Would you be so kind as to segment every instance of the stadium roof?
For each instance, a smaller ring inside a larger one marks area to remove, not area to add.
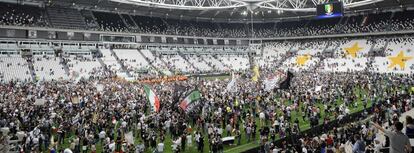
[[[165,17],[169,18],[220,21],[231,22],[250,21],[250,16],[256,21],[270,21],[284,19],[296,19],[299,17],[313,17],[316,13],[315,5],[329,2],[329,0],[22,0],[26,2],[40,2],[47,6],[57,6],[55,5],[85,9],[92,9],[96,10],[135,14],[139,15]],[[370,12],[393,11],[398,11],[404,9],[414,9],[414,0],[338,0],[344,3],[346,13]],[[11,1],[9,0],[0,0],[3,1]]]

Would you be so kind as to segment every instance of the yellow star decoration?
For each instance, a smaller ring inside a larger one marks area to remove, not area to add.
[[[355,43],[352,47],[344,48],[346,52],[346,54],[350,55],[352,58],[356,58],[358,52],[362,49],[364,48],[358,46],[358,43]]]
[[[296,61],[296,63],[300,66],[304,66],[302,65],[306,64],[306,62],[312,57],[310,55],[306,54],[305,55],[299,56],[297,56]]]
[[[393,68],[397,65],[399,65],[400,68],[403,69],[405,68],[405,62],[412,59],[414,57],[406,56],[405,56],[403,51],[400,51],[398,55],[394,57],[388,57],[388,58],[391,62],[389,66],[387,67],[389,68]]]

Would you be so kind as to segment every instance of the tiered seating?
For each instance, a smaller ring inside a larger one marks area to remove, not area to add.
[[[374,39],[373,42],[374,42],[374,46],[372,47],[372,51],[370,52],[384,52],[387,42],[387,40],[385,39]]]
[[[100,26],[100,30],[107,31],[126,32],[128,31],[128,29],[118,14],[101,12],[93,12],[94,16],[96,17],[97,21]]]
[[[121,68],[121,67],[116,59],[112,54],[109,49],[101,49],[101,52],[103,56],[102,58],[103,62],[107,65],[109,69],[116,72],[120,70]]]
[[[177,54],[173,55],[163,55],[162,58],[165,62],[166,61],[169,66],[170,67],[174,70],[184,72],[194,72],[195,70],[191,65],[190,63],[189,63],[179,55]]]
[[[137,31],[135,32],[144,33],[148,33],[161,34],[166,30],[166,26],[164,22],[163,22],[161,18],[154,17],[138,16],[132,16],[133,19],[136,23],[138,27]]]
[[[141,50],[141,51],[145,57],[147,57],[154,66],[158,69],[162,71],[168,71],[168,66],[164,64],[164,63],[160,58],[153,55],[150,50]]]
[[[414,47],[414,39],[410,37],[388,39],[362,40],[347,40],[342,39],[329,42],[333,47],[327,47],[327,42],[321,42],[317,43],[313,41],[306,42],[302,41],[269,43],[264,45],[262,57],[256,57],[256,62],[262,67],[288,69],[295,71],[317,71],[342,72],[369,71],[383,73],[414,73],[414,54],[412,50]],[[169,47],[163,48],[155,47],[149,48],[155,51],[145,49],[138,51],[134,49],[115,49],[114,52],[124,64],[128,70],[146,69],[150,72],[161,72],[163,74],[171,74],[170,70],[180,73],[180,72],[189,73],[197,72],[226,71],[230,70],[241,71],[249,70],[250,66],[249,56],[242,51],[237,54],[236,49],[198,48],[192,48]],[[97,59],[94,59],[91,52],[86,50],[95,48],[94,44],[90,45],[80,46],[76,44],[64,44],[62,48],[64,52],[63,55],[69,67],[70,74],[88,75],[88,73],[101,66]],[[65,79],[69,78],[65,73],[65,71],[60,63],[60,59],[54,56],[54,51],[38,56],[36,54],[34,58],[34,69],[38,79],[43,80],[57,79],[61,78]],[[8,81],[12,78],[25,79],[30,79],[30,74],[27,63],[24,59],[17,56],[9,57],[2,57],[2,68],[0,72],[3,77],[2,81]],[[102,60],[113,72],[120,72],[121,67],[109,49],[102,49]],[[0,47],[5,48],[15,48],[12,52],[18,54],[16,48],[30,48],[37,54],[36,50],[45,49],[50,49],[50,45],[39,43],[26,43],[22,46],[17,47],[15,43],[4,44],[3,42]],[[382,48],[386,46],[384,54],[375,54],[369,55],[371,49],[374,44],[373,50]],[[322,52],[326,50],[331,50],[336,54],[332,56],[330,51]],[[75,52],[83,47],[85,51]],[[19,72],[10,70],[12,69],[20,70]],[[156,70],[149,66],[154,65]],[[297,49],[297,51],[288,51]]]
[[[187,56],[188,61],[194,65],[198,70],[203,71],[209,71],[213,69],[202,59],[204,57],[191,56]]]
[[[276,66],[275,64],[279,63],[283,61],[280,68],[285,69],[290,69],[295,71],[306,70],[316,65],[319,61],[318,55],[326,48],[328,42],[324,41],[310,41],[308,42],[281,42],[269,44],[266,44],[263,52],[264,58],[259,61],[259,65],[271,68]],[[296,55],[292,54],[293,51]]]
[[[335,58],[328,58],[323,61],[323,71],[340,72],[350,72],[361,71],[365,69],[367,65],[366,66],[368,59],[366,58],[357,58],[353,59]]]
[[[366,69],[368,60],[368,54],[371,48],[372,44],[372,43],[364,39],[359,39],[361,40],[343,40],[339,41],[339,46],[337,50],[333,50],[334,56],[333,54],[333,58],[326,58],[323,62],[321,67],[322,71],[344,72],[349,71],[362,71]]]
[[[385,51],[387,57],[388,56],[393,56],[397,55],[400,51],[404,51],[406,53],[410,54],[414,48],[414,38],[410,37],[406,38],[397,38],[391,39],[390,38],[389,43]]]
[[[412,25],[414,25],[414,16],[412,15],[412,11],[411,13],[403,12],[395,12],[395,13],[392,19],[391,20],[389,25],[388,29],[392,31],[397,31],[402,29],[407,30],[413,30],[414,28]]]
[[[52,25],[57,28],[87,29],[120,32],[130,32],[174,35],[197,36],[220,37],[242,37],[244,38],[252,36],[249,24],[231,23],[223,23],[200,21],[179,20],[171,18],[167,19],[156,17],[141,16],[125,14],[98,12],[89,13],[92,11],[55,7],[49,7],[47,10]],[[304,19],[292,21],[293,20],[275,23],[255,23],[254,27],[255,37],[266,37],[270,38],[274,37],[305,36],[351,33],[412,30],[414,26],[413,10],[406,10],[402,12],[382,12],[365,15],[346,16],[342,18],[336,18],[320,20],[321,19]],[[35,6],[7,4],[0,4],[0,24],[20,26],[50,26],[46,17],[44,9]]]
[[[68,61],[67,64],[69,66],[70,72],[73,77],[74,73],[75,75],[84,76],[89,76],[89,72],[90,72],[95,69],[101,67],[101,64],[94,58],[90,55],[85,55],[81,56],[69,56],[64,58]]]
[[[48,26],[48,24],[43,16],[43,9],[42,9],[38,7],[23,5],[17,5],[6,3],[0,3],[0,24],[5,25],[27,26],[39,26],[41,27]]]
[[[67,79],[68,77],[65,73],[65,71],[63,67],[60,63],[60,59],[56,57],[52,56],[34,56],[33,59],[34,64],[34,68],[36,75],[37,79],[42,80],[46,80],[46,81],[50,80],[63,79]]]
[[[92,12],[88,10],[78,10],[66,8],[49,7],[47,8],[51,23],[54,27],[59,28],[87,29],[120,32],[129,32],[159,34],[194,36],[223,37],[240,37],[244,38],[252,36],[249,24],[231,23],[223,23],[200,21],[179,20],[171,18],[167,19],[156,17],[141,16],[126,14],[99,12]],[[265,37],[269,38],[276,37],[305,36],[369,32],[378,32],[412,30],[414,26],[413,10],[406,10],[402,12],[382,12],[363,15],[346,16],[341,18],[323,19],[325,20],[315,19],[304,19],[292,21],[293,20],[275,23],[270,22],[266,23],[255,23],[254,27],[255,37]],[[20,26],[50,26],[44,16],[45,12],[43,8],[32,6],[8,4],[0,4],[0,24]]]
[[[99,28],[99,25],[94,17],[93,13],[91,12],[93,11],[87,10],[82,10],[81,13],[85,20],[85,23],[87,27],[87,29],[96,30],[100,29]]]
[[[51,24],[56,28],[71,29],[84,29],[86,28],[86,24],[84,19],[81,14],[80,11],[73,9],[61,7],[51,7],[47,8],[48,13]]]
[[[123,14],[119,14],[119,15],[124,22],[128,28],[134,31],[135,30],[138,28],[135,24],[133,20],[130,16],[131,15]]]
[[[328,43],[327,41],[309,41],[311,42],[307,42],[301,43],[300,47],[298,49],[297,54],[300,55],[317,55],[317,54],[322,52],[326,47]]]
[[[289,50],[291,45],[289,43],[283,42],[274,42],[276,43],[271,43],[265,44],[264,48],[263,49],[263,57],[257,60],[257,63],[262,67],[270,67],[274,66],[274,61],[281,60],[282,56],[286,54]]]
[[[250,65],[249,60],[247,56],[248,55],[222,55],[217,58],[226,65],[231,66],[229,67],[233,70],[244,70],[249,69]]]
[[[202,55],[201,58],[203,58],[207,63],[207,64],[211,65],[214,69],[219,70],[228,70],[228,68],[226,68],[226,66],[214,57],[211,55]]]
[[[120,60],[124,62],[125,66],[126,66],[129,68],[147,69],[149,65],[149,64],[145,59],[145,58],[140,55],[136,49],[132,49],[128,50],[129,49],[121,50],[114,49],[114,51],[120,59]]]
[[[308,55],[299,55],[288,59],[282,64],[281,68],[284,69],[289,69],[295,71],[307,70],[315,66],[320,60],[319,58],[314,56]]]
[[[386,50],[386,57],[376,57],[374,62],[373,63],[373,67],[370,71],[376,71],[382,73],[412,73],[414,70],[414,54],[413,50],[414,46],[414,39],[412,38],[399,38],[395,39],[391,39]],[[402,65],[399,65],[398,62],[393,62],[392,59],[397,57],[397,61],[401,61]],[[405,66],[403,67],[400,66]]]
[[[352,58],[352,53],[348,51],[347,53],[347,49],[352,51],[353,46],[354,47],[356,51],[356,57],[366,57],[371,48],[371,46],[368,42],[368,41],[364,39],[359,39],[361,40],[357,40],[347,41],[347,42],[340,45],[339,50],[336,51],[335,54],[336,57],[343,57]]]
[[[28,64],[24,58],[23,58],[19,55],[14,55],[6,56],[8,55],[3,55],[1,56],[0,57],[0,82],[7,82],[13,80],[27,81],[31,81],[31,76],[30,71],[28,67]]]
[[[279,60],[282,56],[283,55],[287,53],[289,51],[290,47],[290,46],[288,42],[284,42],[282,43],[277,44],[274,46],[269,46],[271,50],[269,51],[268,55],[271,55],[268,57],[276,57],[277,60]],[[272,50],[277,51],[272,53],[273,52],[270,51]],[[265,51],[266,53],[266,50]]]

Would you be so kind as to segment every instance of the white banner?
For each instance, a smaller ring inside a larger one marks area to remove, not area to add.
[[[46,100],[44,99],[36,99],[34,105],[39,106],[41,106],[45,104]]]
[[[232,79],[228,84],[226,88],[226,91],[229,92],[236,92],[238,91],[236,81],[237,83],[237,77],[236,75],[232,73]]]
[[[281,71],[282,70],[277,70],[276,72],[272,74],[263,81],[264,87],[265,90],[268,91],[272,90],[277,87],[278,87],[279,84],[281,80],[286,77],[286,76],[285,72]]]
[[[125,139],[128,144],[134,144],[134,137],[132,132],[129,132],[125,134]]]

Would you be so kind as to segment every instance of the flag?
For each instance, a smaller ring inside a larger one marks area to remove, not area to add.
[[[180,99],[181,95],[182,97],[183,91],[186,91],[186,87],[180,84],[176,83],[175,82],[174,88],[173,101],[174,103],[178,103]]]
[[[41,106],[45,104],[46,102],[47,101],[43,98],[39,99],[36,99],[34,105],[39,106]]]
[[[195,105],[194,101],[195,102],[201,98],[201,96],[200,92],[196,89],[192,91],[191,91],[180,104],[180,106],[183,110],[188,111],[186,110],[191,110],[189,108]]]
[[[279,77],[274,77],[272,78],[268,78],[263,81],[265,91],[269,91],[273,89],[277,86],[280,79]]]
[[[75,124],[79,122],[81,118],[80,115],[81,114],[77,114],[72,120],[72,124]]]
[[[80,100],[78,96],[74,96],[70,99],[72,100],[72,104],[79,104],[80,102]]]
[[[231,92],[237,92],[236,79],[237,81],[236,75],[232,74],[232,79],[228,84],[226,88],[226,91]]]
[[[134,139],[133,132],[131,131],[129,132],[124,135],[125,137],[126,142],[129,144],[134,144]]]
[[[323,86],[316,86],[315,88],[315,92],[321,91],[322,87]]]
[[[101,84],[96,84],[96,88],[98,92],[102,92],[104,90],[104,86]]]
[[[290,86],[291,79],[293,78],[293,73],[292,73],[288,70],[287,74],[286,79],[279,84],[279,89],[288,89]]]
[[[92,123],[97,123],[98,118],[98,114],[95,112],[92,117]]]
[[[155,93],[149,86],[145,85],[144,84],[144,89],[148,100],[151,106],[151,108],[150,106],[152,112],[158,112],[160,107],[160,103],[159,99]]]
[[[279,84],[281,80],[286,77],[286,74],[281,70],[277,70],[277,71],[266,78],[263,82],[264,87],[265,91],[269,91],[274,89],[274,88],[278,87]]]
[[[253,74],[252,81],[257,82],[260,75],[259,72],[259,68],[256,64],[253,68]]]

